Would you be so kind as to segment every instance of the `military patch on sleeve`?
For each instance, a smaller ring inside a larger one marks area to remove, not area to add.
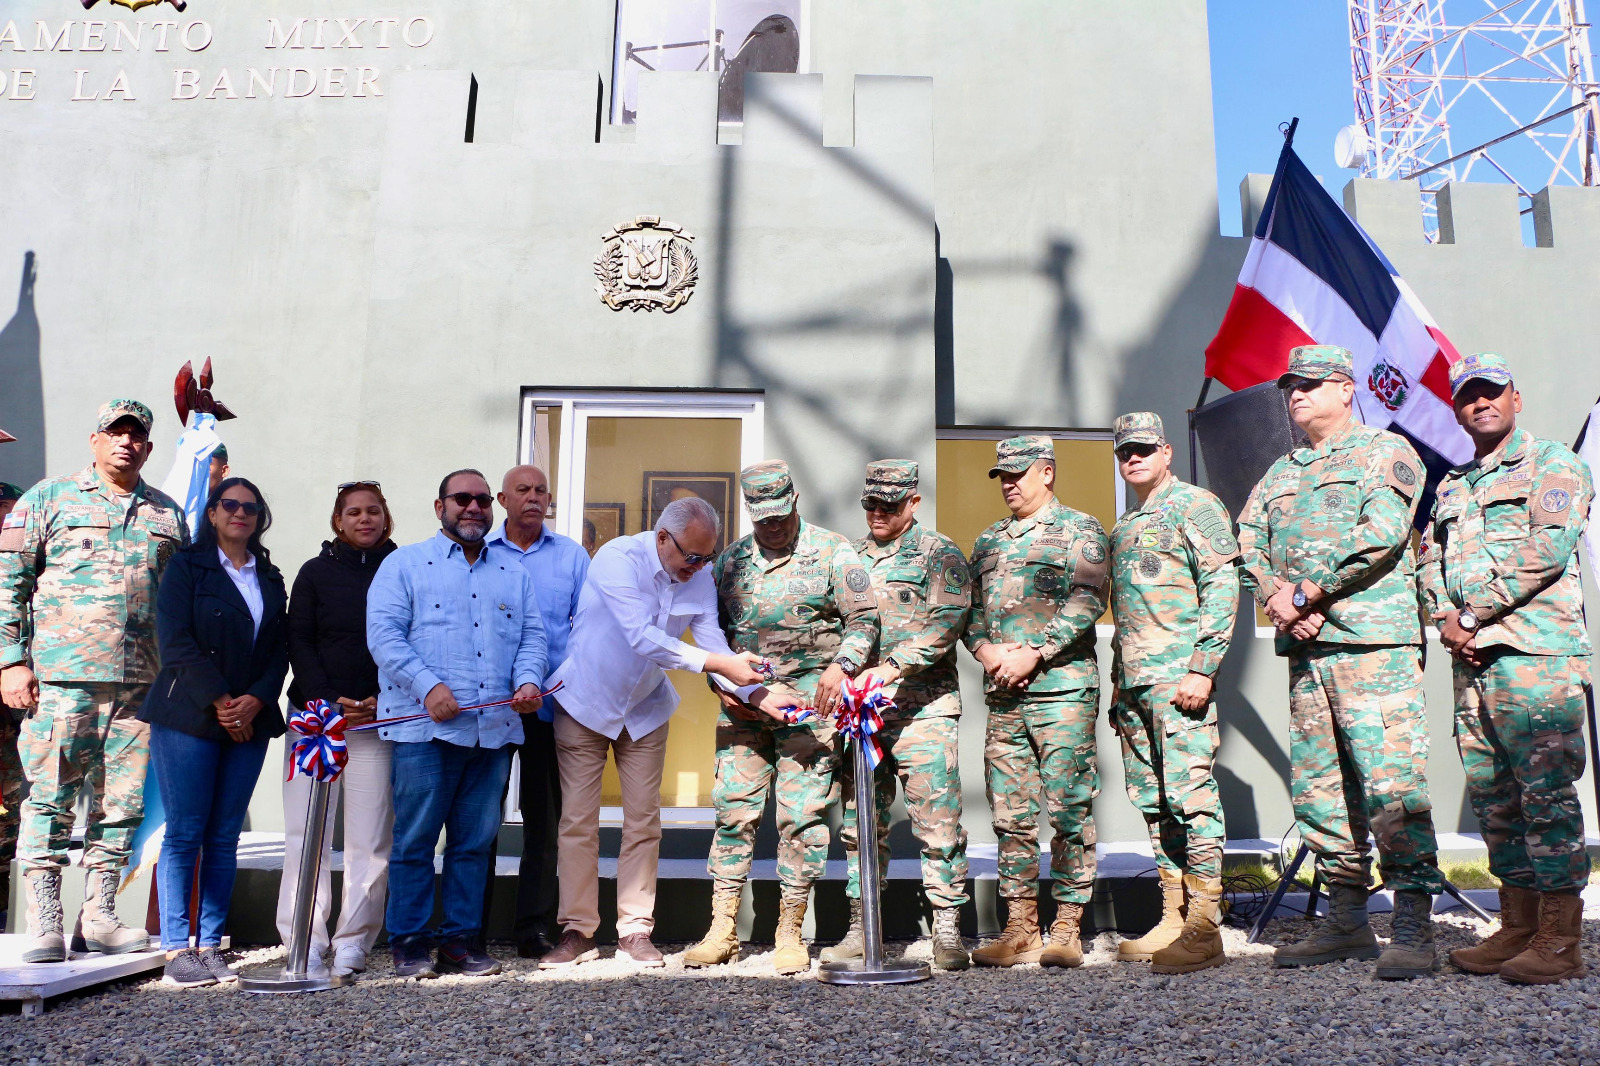
[[[1091,541],[1084,546],[1082,553],[1084,559],[1091,563],[1103,563],[1105,560],[1105,551],[1097,542]]]
[[[1409,500],[1416,494],[1418,479],[1417,471],[1409,462],[1403,459],[1396,459],[1390,465],[1387,476],[1387,483],[1407,499]]]
[[[1541,490],[1532,508],[1531,518],[1535,525],[1563,525],[1568,519],[1568,513],[1578,487],[1575,479],[1563,476],[1545,479],[1540,486]]]
[[[1239,553],[1239,545],[1237,539],[1229,532],[1225,531],[1209,538],[1208,543],[1212,551],[1218,555],[1231,558]]]
[[[852,591],[858,593],[865,593],[870,587],[870,579],[865,569],[858,567],[852,567],[847,570],[845,579],[847,587]]]
[[[24,505],[19,505],[0,522],[0,551],[15,552],[25,551],[28,546],[29,509]]]
[[[952,591],[958,591],[966,585],[968,580],[968,575],[965,567],[957,564],[950,564],[944,568],[944,579],[946,587]]]

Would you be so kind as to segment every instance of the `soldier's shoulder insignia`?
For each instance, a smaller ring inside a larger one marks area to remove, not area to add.
[[[1104,548],[1096,541],[1090,541],[1083,546],[1082,554],[1085,559],[1092,563],[1101,563],[1105,561],[1106,555]]]
[[[19,505],[0,522],[0,551],[17,552],[24,551],[28,543],[28,533],[30,522],[30,509],[24,505]]]
[[[1237,555],[1239,551],[1239,545],[1237,540],[1231,532],[1225,531],[1211,537],[1207,542],[1212,552],[1219,556],[1230,557]]]
[[[1395,458],[1389,463],[1386,480],[1388,484],[1409,500],[1416,494],[1418,483],[1418,470],[1406,458]]]
[[[958,563],[949,563],[944,567],[943,574],[944,583],[947,589],[957,591],[966,586],[969,580],[969,575],[966,567]]]
[[[859,594],[867,591],[871,586],[870,579],[865,569],[860,566],[852,566],[846,571],[845,582],[850,590]]]
[[[1544,525],[1562,525],[1568,520],[1568,513],[1579,487],[1577,479],[1563,473],[1543,480],[1539,487],[1539,493],[1532,509],[1532,519],[1534,523]]]
[[[1076,527],[1082,530],[1096,532],[1103,534],[1104,530],[1099,521],[1092,516],[1079,514],[1074,520]]]

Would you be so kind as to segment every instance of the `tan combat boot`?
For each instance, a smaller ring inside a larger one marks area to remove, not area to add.
[[[80,913],[79,924],[80,934],[74,937],[73,950],[114,954],[144,950],[148,947],[149,938],[146,932],[128,927],[118,919],[115,908],[117,888],[120,878],[116,873],[102,870],[90,870],[87,875],[85,900]]]
[[[24,875],[26,906],[27,939],[23,945],[22,962],[27,963],[60,962],[66,958],[62,908],[60,900],[61,875],[58,869],[46,870],[25,870]]]
[[[1539,892],[1508,885],[1502,885],[1499,890],[1500,904],[1500,928],[1479,944],[1450,952],[1449,959],[1458,968],[1474,974],[1497,974],[1504,963],[1519,955],[1534,937],[1539,925]]]
[[[743,886],[739,884],[730,886],[719,883],[714,890],[712,923],[704,938],[685,952],[683,960],[685,966],[691,968],[723,964],[738,958],[740,947],[737,931],[737,918]]]
[[[1581,951],[1583,899],[1576,892],[1541,893],[1537,931],[1526,949],[1500,967],[1499,975],[1509,982],[1525,984],[1552,984],[1571,978],[1583,977],[1587,973]]]
[[[934,968],[942,970],[965,970],[970,967],[971,958],[963,943],[959,929],[959,907],[935,907],[932,942],[932,959]]]
[[[1074,903],[1058,903],[1056,916],[1049,933],[1049,944],[1043,950],[1039,959],[1041,965],[1046,966],[1074,968],[1082,965],[1084,957],[1080,940],[1080,927],[1083,905]]]
[[[1122,940],[1118,945],[1117,961],[1149,961],[1154,952],[1173,943],[1184,929],[1186,914],[1184,907],[1184,879],[1181,871],[1162,869],[1159,872],[1163,904],[1162,914],[1159,923],[1139,938]]]
[[[1224,964],[1226,959],[1219,927],[1223,886],[1220,878],[1205,878],[1185,875],[1182,882],[1188,898],[1186,921],[1178,937],[1170,944],[1154,952],[1151,962],[1151,973],[1168,974],[1186,973]]]
[[[1043,950],[1043,943],[1038,924],[1036,899],[1007,899],[1007,924],[999,939],[987,943],[972,952],[972,960],[979,965],[1007,967],[1027,963],[1038,962]]]
[[[802,938],[803,922],[807,907],[807,891],[781,900],[773,963],[775,970],[780,974],[795,974],[809,971],[811,964],[809,952]]]
[[[820,952],[820,960],[825,963],[851,960],[864,957],[865,939],[864,934],[862,900],[855,898],[848,899],[850,910],[850,924],[844,938],[837,944]]]

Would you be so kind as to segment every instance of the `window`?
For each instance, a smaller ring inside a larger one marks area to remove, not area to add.
[[[751,530],[738,490],[738,470],[762,459],[763,401],[759,393],[737,392],[528,390],[523,398],[521,459],[545,470],[555,498],[549,521],[553,530],[581,542],[592,553],[608,540],[653,528],[661,509],[673,499],[689,494],[706,498],[724,519],[721,547]],[[718,704],[700,677],[673,672],[669,677],[683,699],[671,722],[661,797],[665,807],[709,807],[713,781],[714,735]],[[620,791],[614,768],[608,768],[603,784],[603,804],[620,805]],[[519,789],[513,786],[508,801],[514,807]]]

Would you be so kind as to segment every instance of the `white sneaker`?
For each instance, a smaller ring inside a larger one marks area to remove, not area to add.
[[[329,974],[328,962],[320,953],[312,953],[307,959],[307,976],[313,978],[326,978]]]
[[[360,973],[367,969],[367,953],[355,945],[340,945],[335,949],[332,967],[335,973],[341,974]]]

